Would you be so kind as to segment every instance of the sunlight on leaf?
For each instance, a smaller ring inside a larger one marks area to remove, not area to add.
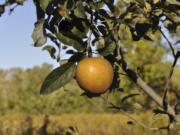
[[[37,47],[39,47],[43,45],[47,42],[47,38],[45,34],[44,28],[43,27],[44,23],[44,19],[42,19],[38,21],[35,25],[35,27],[32,34],[32,38],[34,42],[34,46]]]

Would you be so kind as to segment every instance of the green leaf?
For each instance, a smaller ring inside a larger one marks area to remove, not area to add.
[[[74,17],[71,21],[71,24],[74,26],[71,31],[73,34],[78,35],[78,37],[82,38],[81,39],[86,37],[87,35],[88,29],[89,31],[89,26],[82,20],[84,19]]]
[[[54,59],[56,59],[56,54],[55,56],[56,51],[55,47],[51,46],[52,45],[48,45],[42,48],[43,52],[45,50],[49,52],[50,56]]]
[[[74,34],[76,34],[81,38],[85,38],[87,34],[88,28],[87,30],[87,26],[83,32],[82,32],[76,27],[72,27],[74,28],[70,31]]]
[[[74,1],[72,0],[67,0],[66,7],[68,9],[72,9],[74,5]]]
[[[138,36],[141,37],[143,37],[149,29],[151,26],[149,23],[136,23],[135,28],[136,31]]]
[[[98,27],[98,29],[102,34],[102,35],[106,36],[108,32],[105,26],[101,25],[96,26]]]
[[[104,6],[104,1],[100,1],[96,2],[91,2],[89,3],[90,7],[96,10],[98,10]]]
[[[83,52],[77,52],[71,56],[68,61],[71,62],[78,62],[85,57],[85,53]]]
[[[73,79],[73,78],[75,74],[75,67],[76,69],[75,63],[70,62],[68,63],[67,63],[53,70],[45,79],[41,87],[40,93],[43,94],[47,94],[52,92],[62,87],[66,84],[72,79]]]
[[[113,12],[115,11],[114,4],[114,0],[104,0],[104,1],[109,9]]]
[[[146,5],[144,0],[135,0],[141,7],[145,7]]]
[[[98,12],[103,18],[110,19],[110,17],[106,10],[105,9],[102,9],[98,10]]]
[[[34,44],[35,47],[39,47],[43,45],[47,42],[47,38],[45,34],[45,30],[43,24],[44,26],[44,19],[42,19],[38,21],[35,25],[35,27],[32,34],[32,37]]]
[[[33,0],[36,8],[36,12],[37,20],[39,20],[45,18],[45,12],[40,5],[40,1],[38,0]]]
[[[98,49],[99,54],[103,55],[101,56],[106,56],[112,54],[116,47],[114,42],[109,43],[111,44],[106,44],[104,48],[100,49]]]
[[[70,33],[66,32],[67,33],[60,32],[62,33],[57,33],[56,35],[57,37],[60,41],[61,42],[67,45],[72,46],[76,49],[79,50],[83,50],[85,46],[84,45],[83,41],[79,38],[78,39],[77,35],[73,35],[75,34],[68,32]]]
[[[76,4],[76,9],[75,7],[74,12],[75,16],[79,17],[80,18],[86,18],[85,9],[84,9],[82,1],[77,1]]]
[[[48,5],[52,0],[40,0],[40,7],[44,10],[42,11],[46,11],[46,9]]]

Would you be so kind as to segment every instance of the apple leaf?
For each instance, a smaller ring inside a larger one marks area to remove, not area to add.
[[[62,33],[57,33],[56,35],[59,40],[60,41],[64,44],[69,45],[67,46],[72,46],[76,49],[79,50],[83,50],[85,45],[84,44],[84,43],[78,36],[73,34],[74,33],[68,32],[60,32]]]
[[[76,4],[76,8],[74,10],[75,17],[76,16],[80,18],[84,18],[85,20],[86,17],[85,10],[83,6],[81,5],[83,5],[82,1],[77,1]]]
[[[73,78],[75,74],[75,67],[76,69],[75,63],[71,62],[69,62],[53,70],[45,79],[41,87],[40,92],[42,94],[47,94],[52,92],[56,90],[58,90],[58,88],[60,88],[66,84],[72,79],[73,79]]]
[[[48,45],[42,48],[43,52],[45,50],[49,52],[50,56],[54,59],[56,59],[56,55],[54,54],[56,54],[56,50],[55,47],[51,46],[52,45]]]
[[[67,0],[66,4],[66,8],[69,10],[73,8],[74,4],[74,1],[72,0]]]
[[[46,9],[48,5],[52,0],[40,0],[40,7],[44,10],[42,11],[46,11]]]
[[[99,54],[103,55],[101,56],[106,56],[112,54],[116,47],[114,43],[115,42],[110,42],[112,43],[107,44],[107,42],[104,48],[98,49]]]
[[[35,25],[35,27],[32,34],[32,38],[34,42],[34,46],[37,47],[39,47],[43,45],[47,42],[47,39],[44,27],[43,24],[44,26],[44,19],[40,19]]]

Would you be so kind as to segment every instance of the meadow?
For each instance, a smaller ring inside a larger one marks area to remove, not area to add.
[[[114,114],[110,113],[85,113],[52,115],[51,116],[45,115],[31,115],[19,113],[12,114],[7,114],[0,117],[0,134],[3,135],[133,135],[131,134],[138,135],[170,135],[168,134],[176,135],[180,134],[180,128],[176,127],[171,131],[169,132],[163,129],[154,131],[143,127],[138,123],[145,123],[147,127],[163,127],[167,125],[167,120],[165,116],[159,115],[155,116],[154,114],[147,112],[148,113],[134,114],[129,115],[135,120],[133,120],[126,115],[118,113]]]

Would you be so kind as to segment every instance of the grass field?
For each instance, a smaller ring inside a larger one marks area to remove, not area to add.
[[[144,128],[125,115],[121,114],[63,114],[56,116],[46,116],[42,115],[36,116],[24,114],[18,113],[20,114],[15,114],[11,113],[0,117],[0,135],[153,135],[165,135],[170,134],[166,130],[152,131],[148,129]],[[161,127],[166,125],[167,120],[165,116],[153,116],[153,114],[147,113],[141,114],[131,115],[132,118],[140,122],[146,123],[147,126],[152,127]],[[176,127],[171,131],[172,135],[176,135],[180,134],[180,127]]]

